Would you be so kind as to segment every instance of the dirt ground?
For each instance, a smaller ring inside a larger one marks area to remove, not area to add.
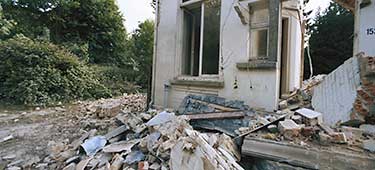
[[[0,109],[0,170],[2,170],[12,166],[27,169],[52,169],[51,165],[55,162],[48,156],[58,148],[59,143],[68,144],[80,137],[89,130],[95,129],[97,130],[96,134],[101,134],[106,132],[115,125],[113,122],[113,118],[97,118],[93,113],[92,107],[96,101],[94,102],[81,102],[73,105],[45,108],[25,108],[21,107],[3,108]]]

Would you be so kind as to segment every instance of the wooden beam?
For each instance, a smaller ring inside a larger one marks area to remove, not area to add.
[[[199,120],[216,119],[232,119],[241,118],[245,117],[245,113],[243,112],[218,112],[214,113],[212,113],[188,114],[183,116],[187,116],[190,120]]]
[[[223,106],[211,103],[209,103],[204,101],[193,99],[189,99],[193,102],[197,102],[208,106],[209,107],[215,108],[215,109],[223,111],[230,112],[239,111],[239,109],[236,109]]]

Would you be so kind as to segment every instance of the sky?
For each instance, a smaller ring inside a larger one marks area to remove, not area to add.
[[[153,9],[150,4],[151,0],[117,0],[120,10],[123,14],[125,18],[125,28],[126,26],[128,32],[132,32],[135,28],[136,29],[138,24],[143,21],[147,19],[154,19],[154,16]],[[316,13],[320,7],[321,11],[325,10],[329,5],[330,0],[310,0],[310,2],[308,6],[309,9],[313,9],[314,10],[313,14],[317,14]]]
[[[153,9],[150,4],[152,0],[117,0],[120,10],[124,16],[125,18],[125,26],[128,32],[132,32],[135,28],[136,29],[139,23],[147,19],[151,19],[154,20],[154,16]]]

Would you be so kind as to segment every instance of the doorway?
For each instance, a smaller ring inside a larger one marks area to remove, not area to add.
[[[282,21],[282,33],[281,56],[281,60],[280,83],[280,98],[282,98],[288,95],[290,91],[289,88],[289,71],[290,66],[289,43],[289,18],[283,18]]]

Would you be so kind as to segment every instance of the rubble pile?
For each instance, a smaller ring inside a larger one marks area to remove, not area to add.
[[[358,128],[354,127],[339,125],[341,126],[331,127],[324,124],[322,114],[312,110],[303,108],[295,111],[287,113],[282,119],[277,120],[273,117],[269,117],[268,119],[259,118],[254,120],[254,123],[260,125],[258,130],[263,129],[258,133],[249,133],[243,132],[243,128],[241,128],[237,131],[242,132],[241,136],[248,135],[251,137],[260,137],[266,139],[278,141],[291,141],[298,145],[307,146],[308,143],[326,146],[334,144],[345,144],[352,150],[358,150],[363,149],[371,152],[375,152],[374,148],[375,130],[375,125],[362,125]],[[272,122],[269,120],[275,120]]]
[[[141,112],[145,111],[146,105],[146,96],[142,94],[124,94],[123,96],[116,98],[102,99],[92,102],[86,102],[81,105],[81,109],[83,113],[84,112],[89,115],[94,115],[98,117],[96,118],[110,118],[116,116],[120,111],[131,112]]]
[[[306,107],[307,108],[311,108],[311,102],[313,94],[313,87],[317,86],[318,85],[323,81],[326,76],[327,75],[317,75],[307,80],[303,81],[301,89],[296,90],[292,93],[291,94],[286,96],[282,96],[283,100],[279,102],[279,109],[282,110],[288,109],[291,110],[297,110],[297,109]]]
[[[220,169],[225,170],[229,169],[238,170],[243,168],[237,162],[241,157],[236,146],[228,136],[215,134],[204,134],[194,130],[189,124],[186,116],[177,116],[173,113],[165,111],[159,113],[156,111],[150,111],[146,113],[120,113],[116,117],[117,128],[103,135],[96,134],[95,129],[88,132],[68,145],[60,143],[50,143],[51,153],[49,158],[53,162],[57,162],[55,169],[73,170],[96,169],[109,169],[113,170],[124,169],[154,170],[179,169]]]

